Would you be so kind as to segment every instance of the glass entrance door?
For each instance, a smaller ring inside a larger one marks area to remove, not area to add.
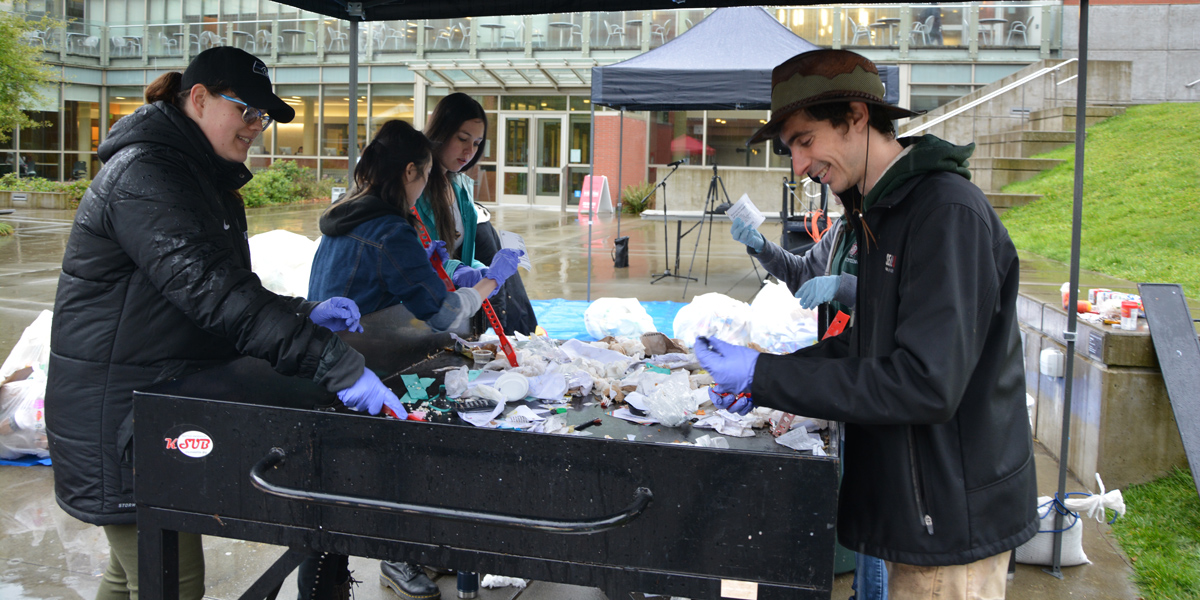
[[[501,115],[501,162],[498,166],[502,183],[500,203],[551,206],[562,206],[564,195],[566,157],[563,149],[566,145],[566,116],[533,116]]]

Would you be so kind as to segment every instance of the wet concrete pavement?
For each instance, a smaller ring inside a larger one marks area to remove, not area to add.
[[[107,559],[107,546],[101,530],[68,517],[54,502],[50,467],[0,467],[0,570],[0,599],[45,598],[93,598]],[[665,236],[662,222],[623,218],[619,232],[630,237],[630,268],[614,269],[610,253],[618,225],[614,217],[600,217],[592,224],[590,297],[634,297],[647,301],[684,301],[702,293],[719,292],[749,302],[757,291],[761,267],[757,275],[742,245],[729,238],[727,225],[718,223],[708,244],[708,229],[694,231],[681,242],[681,269],[675,270],[675,227],[672,221]],[[0,218],[16,227],[16,235],[0,238],[0,357],[5,357],[22,332],[41,310],[51,310],[62,256],[73,216],[69,211],[23,210]],[[492,211],[496,226],[524,236],[534,269],[522,275],[531,299],[589,299],[588,267],[589,229],[572,214],[504,207]],[[1139,597],[1129,578],[1132,569],[1105,525],[1085,520],[1084,549],[1093,564],[1063,569],[1064,581],[1042,573],[1041,568],[1020,565],[1008,591],[1007,598],[1047,600],[1065,598],[1131,599]],[[207,598],[236,599],[284,549],[268,545],[217,538],[205,538]],[[316,220],[323,205],[251,210],[250,234],[283,228],[316,238]],[[1050,299],[1057,298],[1067,267],[1038,257],[1022,255],[1022,290]],[[598,590],[535,581],[524,591],[508,588],[481,591],[480,597],[489,600],[504,598],[575,600],[604,598]],[[395,599],[395,595],[378,585],[377,561],[353,558],[351,567],[362,584],[355,589],[358,600]],[[1039,492],[1050,496],[1057,484],[1057,464],[1039,445],[1037,457]],[[1132,283],[1085,272],[1080,288],[1101,287],[1137,292]],[[833,598],[842,599],[850,596],[850,574],[837,576]],[[691,273],[699,282],[669,277],[651,285],[651,279],[669,267],[673,273]],[[439,578],[445,599],[455,597],[453,576]],[[778,239],[779,224],[766,223],[761,230],[768,239]],[[281,598],[295,597],[294,576],[286,583]],[[1071,478],[1067,491],[1085,489]]]

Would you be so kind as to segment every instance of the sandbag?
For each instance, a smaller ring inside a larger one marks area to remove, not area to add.
[[[1065,511],[1061,504],[1056,504],[1051,496],[1043,496],[1038,498],[1039,533],[1015,550],[1015,559],[1017,563],[1049,566],[1053,564],[1053,545],[1056,514],[1056,508]],[[1078,514],[1069,512],[1063,516],[1063,528],[1060,566],[1074,566],[1091,563],[1082,549],[1082,525]]]

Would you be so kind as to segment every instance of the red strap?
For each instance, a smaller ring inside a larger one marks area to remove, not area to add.
[[[504,332],[503,328],[489,300],[485,298],[481,303],[486,317],[499,339],[500,346],[512,367],[518,366],[515,352]],[[435,251],[430,257],[431,264],[449,292],[455,290],[452,280],[445,270],[441,260]],[[427,231],[414,205],[411,211],[417,222],[417,230],[422,243],[425,248],[429,248],[432,244],[432,240]]]

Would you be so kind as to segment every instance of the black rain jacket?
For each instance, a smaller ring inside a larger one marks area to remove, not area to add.
[[[105,164],[82,199],[67,244],[55,302],[45,407],[57,502],[69,515],[96,525],[135,523],[132,487],[132,392],[169,378],[247,354],[268,360],[280,373],[310,378],[333,392],[349,386],[363,373],[363,358],[330,331],[312,324],[306,316],[316,304],[268,292],[252,272],[244,207],[235,191],[252,178],[246,166],[218,158],[198,125],[175,107],[161,102],[142,107],[118,122],[98,150]]]
[[[1013,549],[1037,533],[1035,471],[1026,402],[1021,341],[1016,316],[1019,270],[1016,249],[984,194],[962,174],[972,147],[957,147],[931,136],[899,140],[914,147],[876,185],[884,190],[858,219],[862,197],[852,190],[842,196],[859,244],[857,303],[851,327],[840,335],[789,355],[760,355],[754,372],[752,395],[756,404],[806,416],[845,422],[844,473],[839,498],[838,535],[841,543],[858,552],[895,562],[926,566],[965,564]],[[961,170],[936,167],[937,161],[960,161]]]

